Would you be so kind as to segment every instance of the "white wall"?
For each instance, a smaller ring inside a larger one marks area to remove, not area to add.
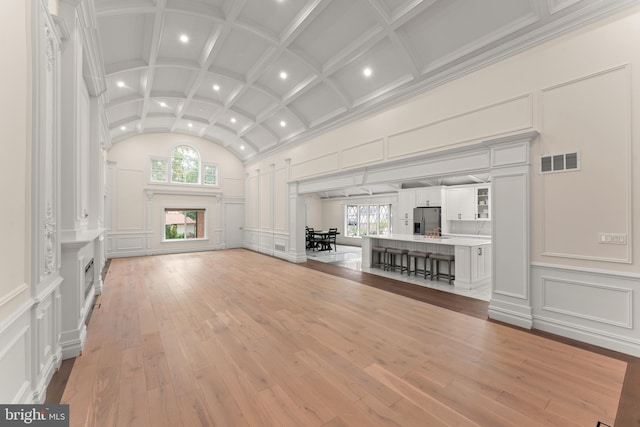
[[[637,281],[624,282],[626,287],[620,287],[618,277],[640,279],[640,264],[633,257],[633,248],[640,244],[640,218],[632,213],[640,211],[640,186],[631,184],[640,164],[640,150],[632,150],[640,141],[640,116],[634,113],[640,100],[640,49],[630,41],[640,39],[640,8],[635,7],[492,65],[352,124],[344,126],[277,154],[250,162],[247,169],[251,178],[253,170],[274,164],[276,168],[290,164],[290,180],[301,185],[320,182],[322,177],[331,177],[332,184],[346,186],[363,179],[371,179],[372,173],[386,163],[428,159],[450,150],[473,150],[489,140],[535,131],[541,135],[530,144],[529,180],[523,181],[531,191],[527,222],[530,232],[530,258],[532,265],[549,270],[571,267],[576,273],[576,286],[568,287],[577,299],[592,295],[593,283],[603,287],[605,305],[610,311],[624,312],[629,319],[639,319],[640,303]],[[525,279],[522,297],[526,304],[533,303],[532,323],[538,327],[624,351],[640,354],[640,335],[636,323],[630,325],[587,313],[553,308],[564,307],[562,301],[549,301],[550,296],[569,298],[566,293],[551,293],[538,276]],[[578,150],[583,161],[581,171],[546,175],[537,174],[539,156]],[[602,244],[597,241],[601,232],[624,234],[626,241],[623,245]],[[426,177],[453,171],[423,169]],[[275,205],[276,216],[291,208],[291,205]],[[589,282],[577,273],[586,271],[597,273]],[[629,296],[628,304],[620,305],[619,292]],[[320,191],[326,189],[314,184],[304,187]],[[619,325],[615,331],[610,330],[610,323]]]
[[[0,390],[0,403],[39,403],[44,400],[48,382],[61,362],[60,326],[61,308],[60,242],[59,123],[60,34],[48,10],[47,1],[31,0],[23,2],[0,2],[0,37],[11,42],[2,44],[0,54],[7,62],[3,67],[3,78],[0,85],[5,101],[0,109],[0,124],[3,130],[2,147],[11,158],[0,170],[0,193],[6,202],[0,212],[0,219],[3,225],[3,238],[0,244],[0,376],[2,383]]]
[[[26,398],[31,377],[29,362],[25,356],[30,350],[31,329],[29,319],[30,280],[29,273],[31,267],[29,259],[30,248],[31,144],[31,86],[32,82],[31,61],[31,1],[2,1],[0,5],[0,38],[5,41],[0,46],[0,57],[3,61],[0,91],[5,99],[0,108],[0,127],[2,131],[1,146],[8,159],[0,170],[0,193],[3,199],[0,220],[3,225],[3,235],[0,245],[0,376],[2,383],[0,390],[0,401],[8,403]]]
[[[245,189],[245,170],[240,160],[223,147],[194,136],[175,134],[144,134],[126,139],[113,145],[107,154],[112,182],[107,183],[112,193],[111,224],[106,224],[111,230],[108,234],[107,255],[111,257],[217,249],[224,246],[222,230],[224,223],[222,204],[227,200],[243,199]],[[200,153],[201,162],[217,164],[219,186],[158,184],[150,182],[150,157],[169,158],[171,149],[180,143],[192,146]],[[175,242],[164,242],[164,208],[206,208],[206,239]]]
[[[29,299],[28,281],[29,260],[26,255],[29,251],[30,191],[31,106],[29,101],[31,96],[31,30],[29,17],[31,8],[30,2],[0,2],[0,38],[13,41],[1,45],[0,57],[3,58],[3,77],[0,81],[0,92],[4,94],[5,101],[0,106],[0,127],[3,133],[1,141],[4,153],[10,154],[10,161],[6,161],[0,171],[0,193],[3,199],[3,207],[0,211],[0,222],[3,226],[3,236],[0,250],[0,319],[5,319]]]

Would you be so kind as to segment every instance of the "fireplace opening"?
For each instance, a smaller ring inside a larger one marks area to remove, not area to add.
[[[90,291],[94,282],[94,259],[92,258],[89,262],[84,269],[84,294],[86,300]]]

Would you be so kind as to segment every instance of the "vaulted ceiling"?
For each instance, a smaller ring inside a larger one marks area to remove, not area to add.
[[[629,0],[94,0],[98,35],[106,77],[105,110],[112,143],[145,132],[174,132],[197,135],[226,147],[243,160],[256,158],[279,148],[296,143],[528,47],[637,2]]]

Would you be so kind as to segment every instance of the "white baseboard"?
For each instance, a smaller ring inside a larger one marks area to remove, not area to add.
[[[67,333],[63,333],[61,337],[61,348],[62,360],[64,360],[76,357],[80,355],[84,347],[86,341],[86,337],[87,333],[86,327],[84,324],[76,331],[68,331]]]
[[[533,324],[532,320],[525,317],[516,312],[506,310],[497,308],[490,308],[488,311],[489,318],[495,320],[506,323],[526,329],[532,329]]]
[[[572,324],[563,324],[557,320],[553,320],[536,317],[534,321],[534,327],[539,330],[552,333],[558,335],[605,348],[616,351],[632,355],[636,357],[640,357],[640,341],[632,339],[626,337],[614,336],[610,334],[602,334],[600,331],[577,327]]]

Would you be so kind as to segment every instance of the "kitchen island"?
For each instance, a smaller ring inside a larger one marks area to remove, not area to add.
[[[469,289],[476,288],[491,281],[491,240],[486,238],[447,236],[437,238],[420,235],[404,234],[390,234],[378,236],[366,236],[362,238],[362,265],[371,267],[372,259],[371,247],[375,246],[432,252],[433,253],[451,254],[455,255],[454,271],[455,277],[454,286]]]

